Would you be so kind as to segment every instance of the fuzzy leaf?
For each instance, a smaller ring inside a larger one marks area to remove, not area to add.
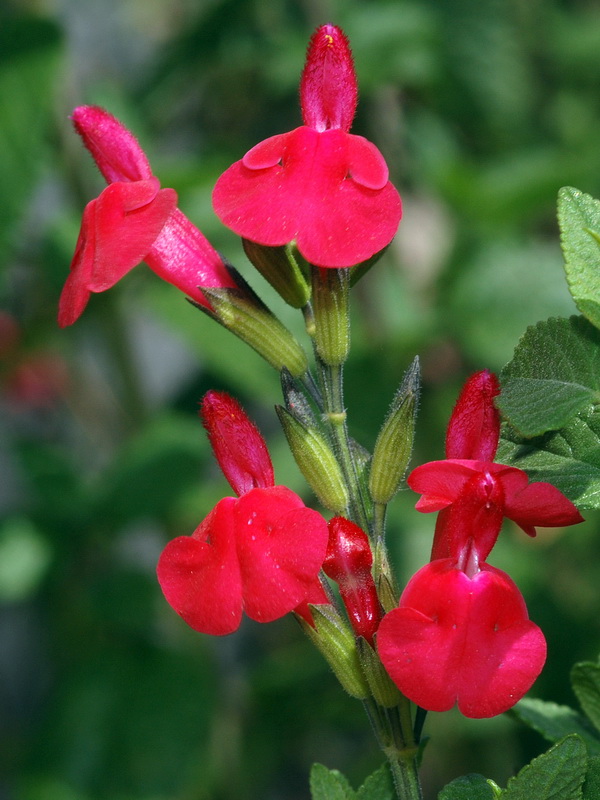
[[[574,665],[571,671],[571,681],[573,689],[586,715],[596,728],[600,732],[600,664],[591,662],[581,662]]]
[[[583,788],[583,800],[597,800],[600,796],[600,756],[596,756],[589,759],[588,766],[588,770]]]
[[[522,700],[512,709],[512,713],[520,720],[535,730],[551,742],[555,742],[572,733],[579,735],[585,742],[590,753],[600,754],[600,737],[594,732],[586,719],[574,709],[567,706],[527,697]]]
[[[600,201],[571,187],[565,187],[560,190],[558,200],[558,219],[561,231],[561,242],[565,260],[565,270],[570,291],[579,310],[595,327],[600,328]]]
[[[386,763],[367,778],[356,794],[357,800],[394,800],[395,794],[390,772]]]
[[[568,319],[553,318],[528,328],[515,350],[513,358],[501,373],[502,391],[497,404],[510,423],[525,437],[531,437],[564,427],[579,412],[600,400],[600,334],[585,318],[574,316]]]
[[[581,509],[600,508],[600,409],[590,406],[572,419],[567,426],[556,432],[551,432],[539,437],[525,440],[506,427],[503,432],[496,460],[525,470],[532,481],[546,481],[556,486]]]
[[[498,796],[493,787],[484,776],[477,774],[471,774],[456,779],[442,789],[438,796],[438,800],[493,800]]]
[[[322,764],[315,763],[312,767],[310,775],[310,787],[312,800],[356,800],[356,794],[352,789],[346,778],[338,770],[330,770]]]
[[[570,735],[525,766],[516,777],[510,779],[506,790],[501,793],[502,800],[563,800],[582,800],[582,789],[587,763],[587,755],[584,742],[576,735]]]

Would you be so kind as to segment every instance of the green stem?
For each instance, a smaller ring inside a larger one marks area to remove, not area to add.
[[[332,435],[336,454],[340,463],[350,495],[350,511],[355,521],[366,531],[370,530],[370,524],[366,509],[366,504],[363,496],[351,447],[343,398],[343,373],[342,366],[333,366],[321,364],[324,391],[325,411]]]
[[[402,698],[400,705],[393,708],[384,708],[378,705],[372,700],[367,700],[363,703],[379,744],[389,763],[398,800],[423,800],[417,765],[418,748],[413,735],[410,708],[410,703],[406,698]]]

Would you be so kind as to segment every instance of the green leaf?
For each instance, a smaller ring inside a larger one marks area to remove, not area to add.
[[[497,455],[499,462],[513,465],[526,471],[532,480],[549,482],[555,485],[581,509],[600,507],[600,408],[590,407],[573,419],[562,430],[531,439],[524,439],[505,425]]]
[[[356,793],[357,800],[394,800],[395,796],[395,792],[389,768],[387,764],[383,764],[380,768],[370,775]]]
[[[594,732],[586,719],[573,708],[566,706],[533,698],[525,697],[511,711],[520,720],[535,730],[551,742],[556,742],[569,734],[576,733],[584,740],[588,748],[588,752],[600,755],[600,738]]]
[[[356,794],[352,789],[346,778],[338,770],[330,770],[322,764],[315,763],[311,769],[310,778],[310,787],[312,800],[356,800]]]
[[[501,373],[502,392],[498,400],[498,406],[511,423],[523,436],[531,437],[562,428],[579,412],[600,400],[600,333],[585,318],[574,316],[568,319],[553,318],[528,328],[515,350],[513,358]]]
[[[596,728],[600,731],[600,664],[591,662],[581,662],[574,665],[571,671],[571,681],[573,689],[586,715]]]
[[[558,206],[558,219],[561,231],[561,242],[565,260],[565,270],[570,291],[578,308],[594,326],[600,327],[600,201],[571,187],[564,187],[559,191]]]
[[[594,756],[588,760],[588,770],[583,788],[583,800],[597,800],[600,796],[600,757]]]
[[[582,800],[582,788],[587,764],[587,754],[584,742],[576,735],[570,735],[544,753],[522,769],[517,776],[509,780],[507,788],[501,795],[502,800]]]
[[[477,774],[471,774],[456,779],[442,789],[438,796],[438,800],[493,800],[497,795],[492,786],[484,776]]]

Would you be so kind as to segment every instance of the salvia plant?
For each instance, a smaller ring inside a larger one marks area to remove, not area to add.
[[[264,624],[292,613],[346,691],[362,704],[387,763],[355,792],[341,773],[316,764],[309,779],[313,799],[412,800],[423,797],[418,770],[426,754],[423,733],[427,711],[444,712],[456,706],[466,718],[489,718],[510,710],[554,744],[502,788],[479,774],[460,777],[441,790],[439,800],[597,800],[600,796],[600,664],[576,664],[571,677],[582,711],[524,697],[545,665],[545,634],[529,616],[524,596],[510,576],[493,564],[493,550],[506,517],[533,538],[537,526],[562,528],[582,521],[579,509],[597,507],[600,487],[600,332],[600,203],[572,188],[560,191],[559,213],[568,284],[581,315],[542,322],[527,331],[500,377],[483,368],[467,380],[449,416],[444,457],[409,469],[419,398],[419,360],[408,366],[370,454],[351,438],[344,402],[343,369],[350,352],[349,304],[353,286],[364,277],[393,239],[401,219],[401,201],[378,147],[351,131],[359,93],[349,43],[341,29],[329,23],[315,30],[299,85],[303,125],[259,142],[217,179],[212,198],[216,215],[241,238],[249,260],[287,304],[301,312],[311,355],[179,209],[175,189],[162,188],[136,138],[112,114],[94,105],[75,108],[71,120],[108,184],[86,207],[70,271],[60,299],[59,325],[70,326],[83,312],[91,294],[107,290],[142,260],[164,280],[178,288],[196,307],[245,342],[280,373],[283,401],[275,409],[295,460],[318,502],[319,511],[278,481],[265,440],[239,403],[228,394],[211,389],[201,400],[200,416],[216,459],[234,494],[218,500],[196,529],[167,543],[157,564],[158,581],[168,605],[196,632],[217,636],[236,634],[244,615]],[[417,494],[416,511],[433,515],[431,558],[401,587],[386,555],[386,510],[398,491],[406,485]]]

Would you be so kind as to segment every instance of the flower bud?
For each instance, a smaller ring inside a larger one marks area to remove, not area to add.
[[[369,488],[373,501],[384,505],[388,503],[397,491],[406,471],[412,450],[419,388],[419,365],[418,358],[416,358],[406,373],[393,401],[387,417],[380,431],[376,442],[370,471]]]
[[[311,289],[303,273],[296,256],[299,255],[292,244],[281,246],[265,246],[243,238],[242,243],[247,257],[253,265],[278,293],[288,305],[298,309],[304,307],[310,299]]]
[[[279,405],[275,407],[293,455],[302,473],[323,506],[337,513],[344,511],[348,506],[348,493],[340,467],[327,441],[316,429],[307,427],[295,416]]]
[[[373,560],[369,540],[364,531],[354,523],[342,517],[336,517],[329,521],[329,540],[323,570],[328,577],[337,582],[351,624],[357,636],[364,637],[371,645],[380,620],[380,607],[376,589],[371,572]]]

